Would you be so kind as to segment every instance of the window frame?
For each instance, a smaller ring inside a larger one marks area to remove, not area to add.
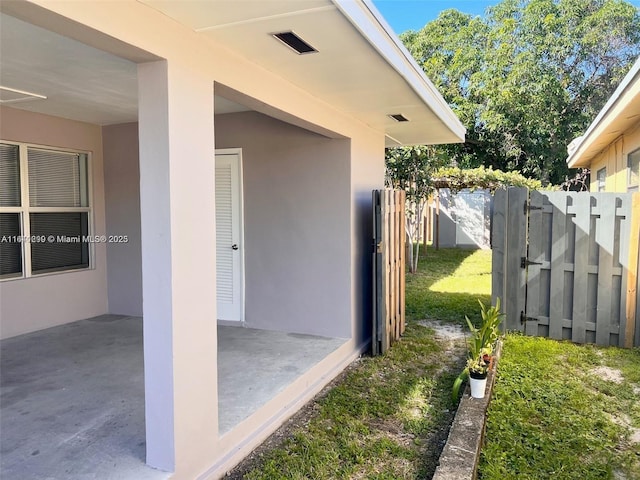
[[[35,213],[74,213],[79,212],[87,214],[87,230],[89,238],[94,236],[93,188],[93,170],[92,153],[86,150],[56,147],[26,142],[20,142],[0,139],[0,143],[18,146],[20,185],[20,206],[14,206],[10,207],[0,206],[0,213],[19,213],[19,223],[22,239],[31,237],[31,221],[30,214]],[[86,177],[87,207],[34,207],[30,206],[28,156],[29,149],[44,150],[69,154],[84,155],[86,159]],[[0,276],[0,282],[18,280],[90,270],[95,269],[95,247],[93,242],[88,242],[87,248],[88,260],[88,266],[79,268],[68,268],[63,270],[36,272],[32,272],[31,242],[21,241],[22,260],[22,274]]]
[[[636,149],[632,151],[627,154],[626,182],[626,186],[627,192],[634,192],[639,191],[640,187],[640,148],[636,148]],[[638,168],[639,172],[639,178],[638,183],[634,184],[630,184],[631,176],[631,159],[632,155],[637,155],[639,164]]]
[[[605,166],[595,171],[597,172],[596,173],[596,180],[597,192],[602,192],[606,191],[607,168],[606,166]],[[604,179],[601,180],[600,177],[601,172],[605,173],[604,174]]]

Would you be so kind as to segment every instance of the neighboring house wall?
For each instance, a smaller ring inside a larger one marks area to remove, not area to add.
[[[126,236],[127,242],[115,242],[107,244],[108,312],[114,314],[142,316],[142,274],[140,212],[140,187],[138,129],[137,122],[103,127],[105,200],[106,206],[106,223],[107,235]]]
[[[452,194],[449,189],[439,189],[440,201],[440,219],[436,222],[437,209],[433,208],[433,224],[438,226],[437,233],[440,247],[478,248],[485,249],[490,248],[490,235],[491,209],[492,195],[487,191],[483,190],[477,191],[463,190],[456,194]]]
[[[598,191],[598,181],[597,174],[602,168],[606,168],[606,181],[604,191],[611,192],[627,192],[627,180],[628,176],[627,161],[629,154],[640,148],[640,122],[626,132],[608,145],[605,149],[592,160],[590,165],[591,175],[591,182],[590,189],[593,193]]]
[[[94,268],[87,270],[0,281],[0,334],[2,339],[106,313],[107,309],[106,243],[95,243]],[[91,152],[93,226],[95,235],[105,235],[105,217],[102,142],[101,127],[94,125],[0,106],[0,122],[2,126],[2,140],[30,143],[61,148]]]
[[[327,138],[255,112],[245,112],[215,116],[216,148],[242,148],[244,205],[246,325],[250,327],[347,338],[351,336],[350,255],[350,212],[348,206],[350,202],[350,152],[348,140]]]

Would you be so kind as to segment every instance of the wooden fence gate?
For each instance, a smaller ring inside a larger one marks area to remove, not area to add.
[[[394,341],[398,340],[405,329],[405,191],[384,189],[386,190],[373,190],[373,219],[374,227],[373,250],[373,314],[372,337],[372,355],[384,354]]]
[[[629,347],[640,346],[640,303],[638,299],[638,249],[640,233],[640,194],[612,193],[529,191],[525,188],[500,189],[495,193],[492,232],[493,264],[492,283],[492,300],[501,297],[507,329],[522,331],[529,335],[571,340],[575,342]]]

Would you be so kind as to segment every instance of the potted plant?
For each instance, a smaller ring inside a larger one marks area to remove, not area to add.
[[[465,318],[471,334],[468,343],[468,357],[466,366],[454,382],[452,394],[455,400],[458,397],[460,387],[466,378],[470,376],[471,390],[471,396],[475,398],[483,398],[486,385],[486,380],[488,371],[491,366],[493,359],[492,355],[494,346],[500,334],[499,326],[503,315],[500,311],[500,299],[498,298],[495,305],[487,308],[482,302],[478,301],[481,307],[481,322],[479,327],[475,327],[468,317]]]

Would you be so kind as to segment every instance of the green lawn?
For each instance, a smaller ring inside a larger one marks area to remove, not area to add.
[[[431,249],[421,260],[419,274],[407,275],[407,301],[408,323],[405,335],[382,357],[364,357],[350,367],[332,388],[316,399],[306,408],[312,415],[294,421],[295,426],[279,446],[258,453],[253,460],[232,473],[230,478],[263,479],[424,479],[432,476],[456,408],[451,399],[451,387],[464,362],[463,356],[451,354],[452,343],[434,337],[434,331],[417,323],[421,319],[436,318],[449,322],[462,322],[465,314],[473,316],[479,311],[477,297],[488,301],[490,286],[490,252],[444,249],[437,252]]]
[[[479,478],[486,480],[535,480],[544,478],[585,480],[600,479],[640,479],[640,444],[631,442],[635,427],[636,442],[640,442],[640,349],[628,350],[610,347],[604,348],[509,334],[505,341],[493,398],[489,407],[485,442],[479,469]]]
[[[429,247],[426,253],[421,254],[417,274],[407,274],[406,285],[406,315],[409,320],[431,318],[463,324],[465,315],[474,320],[479,320],[478,298],[486,304],[490,304],[491,282],[491,250],[436,249]]]
[[[416,479],[431,478],[455,409],[451,399],[451,384],[465,360],[451,353],[451,345],[434,337],[433,330],[419,324],[422,319],[438,319],[445,322],[462,323],[466,314],[473,319],[479,318],[478,298],[488,305],[490,297],[491,252],[432,248],[421,258],[418,274],[407,274],[406,290],[407,332],[384,357],[365,357],[355,363],[328,389],[311,403],[275,447],[262,450],[228,477],[232,479]],[[595,479],[629,480],[640,479],[640,446],[631,440],[640,440],[640,351],[586,346],[512,334],[505,341],[493,398],[489,408],[486,441],[482,454],[479,473],[482,480]]]

